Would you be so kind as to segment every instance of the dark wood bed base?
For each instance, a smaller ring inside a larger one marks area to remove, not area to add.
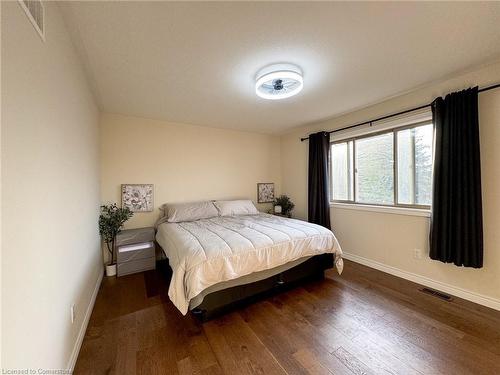
[[[191,311],[194,315],[202,321],[206,321],[232,310],[247,305],[265,297],[284,291],[298,285],[307,280],[317,280],[323,278],[325,270],[333,267],[334,259],[334,254],[324,254],[311,257],[306,261],[296,266],[281,273],[259,281],[229,288],[208,294],[200,305]]]

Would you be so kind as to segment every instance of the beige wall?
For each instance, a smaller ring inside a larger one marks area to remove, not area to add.
[[[154,183],[154,211],[150,213],[138,213],[127,223],[126,227],[140,227],[153,225],[159,214],[158,207],[164,203],[171,202],[234,198],[248,198],[256,202],[256,183],[261,182],[274,182],[277,192],[280,187],[280,143],[278,137],[245,132],[181,124],[108,114],[101,115],[101,201],[121,203],[120,187],[122,183]],[[260,210],[268,210],[271,205],[257,205]]]
[[[358,211],[331,207],[333,228],[345,252],[354,255],[358,261],[364,261],[395,272],[420,281],[423,276],[429,284],[455,292],[462,288],[469,297],[474,295],[483,303],[487,303],[491,306],[500,307],[500,233],[498,229],[500,221],[500,116],[500,89],[480,94],[480,124],[481,138],[485,249],[484,268],[479,270],[459,268],[455,266],[432,261],[426,257],[419,260],[413,258],[413,248],[427,250],[429,219],[425,217],[407,216],[376,212]],[[296,204],[296,215],[303,218],[307,217],[307,142],[300,142],[300,138],[314,131],[334,129],[430,102],[436,97],[472,85],[486,86],[500,81],[500,62],[457,77],[422,88],[409,94],[403,95],[365,109],[353,112],[337,118],[297,129],[281,138],[282,192],[290,195]]]
[[[46,43],[42,42],[17,2],[1,2],[2,72],[2,143],[1,147],[2,177],[2,294],[2,367],[7,368],[67,368],[97,280],[102,273],[102,265],[97,228],[99,198],[98,113],[81,67],[68,35],[57,5],[46,1]],[[70,306],[76,303],[76,322],[72,324],[70,318]]]
[[[1,136],[2,132],[1,121],[2,105],[0,105],[0,368],[4,367],[3,366],[2,355],[3,352],[2,347],[2,342],[1,337],[3,337],[2,322],[2,298],[1,296],[3,275],[2,277],[2,253],[3,255],[2,248],[2,209],[1,205],[2,187],[1,161],[1,149],[2,151],[1,142]],[[0,94],[1,92],[2,83],[1,78],[2,74],[0,68]],[[2,18],[2,8],[0,5],[0,23]],[[2,47],[1,36],[0,38],[0,52]],[[1,61],[0,66],[1,68]]]

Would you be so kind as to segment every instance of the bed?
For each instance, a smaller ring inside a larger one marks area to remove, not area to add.
[[[226,212],[221,210],[201,218],[195,215],[196,220],[184,221],[182,215],[172,222],[165,220],[158,222],[156,239],[168,259],[172,274],[168,295],[175,306],[185,315],[190,310],[206,320],[238,302],[274,289],[293,284],[305,278],[322,277],[324,270],[335,265],[340,274],[343,266],[342,253],[339,243],[331,231],[323,227],[303,221],[261,213],[254,209],[235,215],[233,211]]]

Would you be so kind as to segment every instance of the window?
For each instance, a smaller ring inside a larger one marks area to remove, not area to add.
[[[358,137],[331,143],[331,164],[330,168],[331,188],[331,200],[340,202],[391,206],[407,206],[421,208],[428,208],[431,202],[433,128],[432,124],[425,123],[393,129],[378,134]]]
[[[355,154],[356,166],[355,171],[356,201],[362,203],[394,204],[394,185],[393,166],[394,162],[393,153],[393,144],[392,133],[359,139],[354,141],[356,150]]]
[[[333,199],[336,200],[346,200],[348,201],[353,199],[353,141],[349,141],[341,143],[333,144],[332,143],[331,150],[332,165],[336,167],[332,169]]]

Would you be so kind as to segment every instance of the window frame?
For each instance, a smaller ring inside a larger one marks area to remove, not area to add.
[[[398,182],[398,145],[397,134],[399,131],[416,128],[420,126],[432,125],[432,121],[426,119],[408,124],[378,131],[337,139],[329,142],[329,200],[330,204],[340,203],[344,204],[364,206],[371,206],[389,208],[402,208],[422,210],[430,210],[432,205],[412,204],[399,203]],[[356,197],[357,178],[356,171],[356,140],[374,137],[386,134],[392,134],[393,146],[393,190],[394,204],[371,203],[357,202]],[[331,156],[332,145],[349,142],[352,141],[353,164],[352,191],[352,200],[343,200],[333,199],[332,173],[333,161]],[[414,188],[414,195],[417,182],[415,177],[413,180]],[[416,174],[415,161],[413,163],[414,166],[413,173]],[[433,138],[433,156],[434,154],[434,136]],[[415,159],[415,153],[413,150],[413,159]],[[435,167],[433,163],[432,169]],[[413,148],[415,147],[413,142]]]

